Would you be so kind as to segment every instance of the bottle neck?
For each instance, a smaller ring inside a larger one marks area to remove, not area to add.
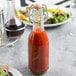
[[[44,30],[44,28],[43,24],[39,23],[35,23],[34,25],[33,23],[33,30],[40,29]]]
[[[32,14],[33,18],[33,30],[40,29],[44,30],[44,26],[43,28],[44,22],[44,18],[42,10],[44,9],[34,9],[33,12],[33,16]]]
[[[15,9],[14,0],[8,0],[8,18],[13,18],[13,17],[15,13]]]

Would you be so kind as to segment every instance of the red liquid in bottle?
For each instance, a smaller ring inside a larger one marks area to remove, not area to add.
[[[28,44],[28,54],[29,60],[28,58],[29,62],[29,69],[35,74],[43,74],[49,67],[49,41],[47,35],[45,31],[41,29],[35,29],[37,30],[33,30],[30,35],[29,37]]]

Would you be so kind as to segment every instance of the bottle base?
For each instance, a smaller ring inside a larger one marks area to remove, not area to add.
[[[34,75],[41,75],[46,73],[48,69],[46,69],[46,70],[41,72],[37,72],[30,70]]]

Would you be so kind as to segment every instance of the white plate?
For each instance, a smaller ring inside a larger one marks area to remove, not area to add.
[[[67,13],[69,13],[70,16],[70,9],[62,7],[59,7],[55,5],[47,5],[47,8],[50,9],[54,9],[58,8],[63,11]],[[54,24],[44,24],[44,27],[52,27],[62,25],[69,22],[71,19],[71,17],[69,17],[66,21]],[[23,23],[30,25],[28,26],[33,26],[33,24],[25,22]],[[42,3],[38,4],[41,5],[41,4]]]
[[[13,75],[14,76],[22,76],[22,74],[18,71],[15,69],[11,67],[9,67],[8,71],[12,73]]]

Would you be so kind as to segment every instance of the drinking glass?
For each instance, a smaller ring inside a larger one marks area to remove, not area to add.
[[[74,23],[76,23],[76,0],[71,0],[71,3],[70,8],[72,21]]]
[[[0,5],[0,47],[3,46],[3,47],[6,46],[11,46],[15,44],[13,43],[15,43],[20,39],[21,35],[19,37],[15,38],[9,38],[6,33],[6,28],[5,25],[7,21],[9,13],[8,15],[8,5],[7,0],[1,0],[5,2],[2,2],[5,4],[3,5],[4,4]],[[19,29],[14,31],[15,32],[17,32],[18,30],[18,32],[22,30],[25,30],[25,25],[24,28]],[[10,31],[12,30],[7,30],[7,31],[11,32],[14,30]],[[23,33],[23,32],[22,31],[22,33]]]
[[[16,38],[12,39],[7,37],[6,34],[5,30],[4,29],[3,20],[2,13],[3,15],[3,10],[0,10],[0,47],[4,46],[2,47],[7,46],[12,46],[17,40],[18,42],[18,38]]]
[[[76,0],[71,0],[70,7],[71,19],[71,24],[73,25],[72,28],[72,32],[69,34],[74,35],[76,35]]]

